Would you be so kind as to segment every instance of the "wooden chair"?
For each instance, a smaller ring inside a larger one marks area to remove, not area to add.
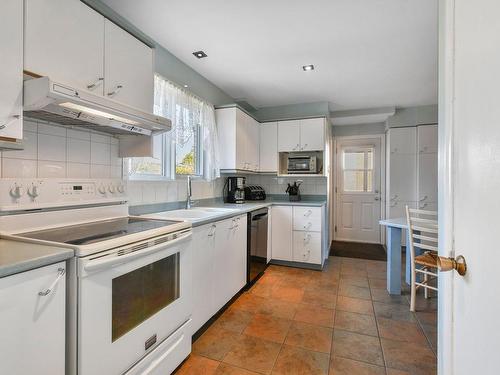
[[[410,250],[411,262],[411,294],[410,309],[413,313],[415,309],[416,293],[418,288],[424,288],[424,297],[429,299],[429,290],[433,290],[437,292],[437,288],[430,285],[429,283],[438,277],[438,265],[437,261],[438,257],[438,229],[437,212],[417,209],[411,209],[406,205],[406,215],[408,227],[408,245]],[[416,255],[415,248],[425,251],[422,255]],[[416,277],[423,275],[423,279]]]

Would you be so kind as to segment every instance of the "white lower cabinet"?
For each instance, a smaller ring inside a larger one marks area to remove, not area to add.
[[[319,207],[297,206],[272,206],[272,259],[276,260],[315,264],[315,265],[322,265],[322,241],[324,233],[323,214],[323,208]]]
[[[247,268],[247,218],[245,214],[240,216],[193,228],[193,298],[192,333],[196,332],[246,284]]]
[[[293,228],[292,217],[292,206],[272,206],[272,259],[290,261],[292,258],[292,232]]]
[[[321,233],[317,232],[293,231],[293,261],[297,262],[317,264],[321,264]]]
[[[0,279],[0,358],[0,374],[12,374],[65,375],[65,291],[66,285],[64,273],[65,263],[60,263],[51,265],[6,277]],[[49,292],[47,291],[56,280],[59,280]]]

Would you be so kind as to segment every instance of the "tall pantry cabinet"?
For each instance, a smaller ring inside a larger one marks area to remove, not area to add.
[[[386,182],[386,218],[393,218],[404,217],[406,204],[411,208],[418,208],[428,210],[437,210],[437,177],[438,159],[437,148],[438,130],[437,125],[420,125],[411,127],[390,128],[387,133]],[[403,235],[403,245],[406,239]]]

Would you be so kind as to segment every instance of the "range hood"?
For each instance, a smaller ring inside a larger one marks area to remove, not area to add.
[[[132,134],[149,136],[153,134],[169,131],[171,127],[171,120],[116,102],[117,101],[74,88],[67,85],[51,81],[47,76],[24,81],[24,100],[23,111],[26,116],[56,123],[61,125],[82,127],[86,129],[95,130],[115,135],[132,135]]]

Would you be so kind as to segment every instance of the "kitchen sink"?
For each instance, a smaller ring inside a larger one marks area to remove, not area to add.
[[[148,216],[159,218],[178,220],[193,221],[198,221],[218,216],[224,214],[236,213],[240,210],[237,209],[225,208],[197,207],[196,208],[186,209],[181,209],[156,213]]]

